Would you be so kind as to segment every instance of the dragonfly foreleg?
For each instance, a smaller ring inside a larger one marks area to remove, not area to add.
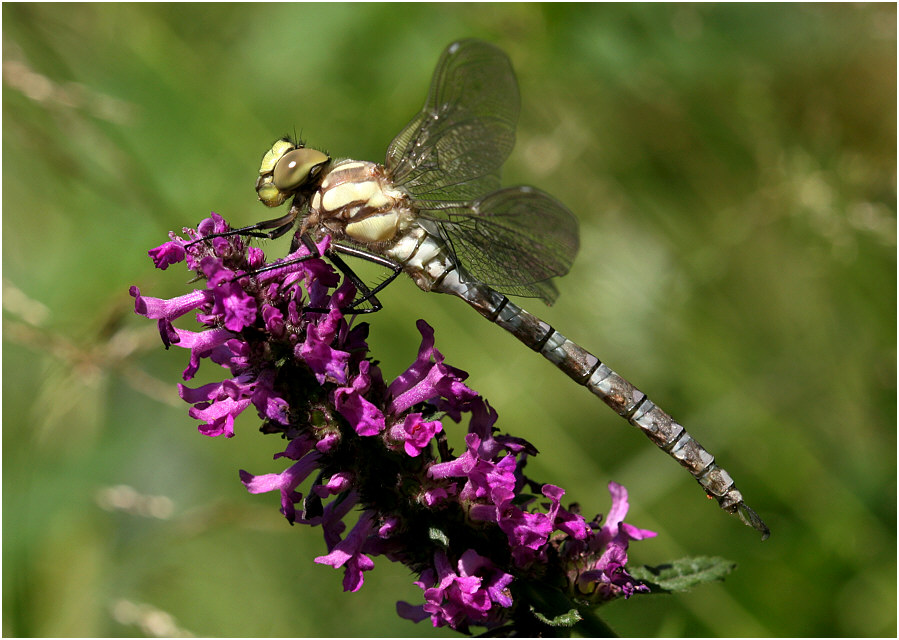
[[[244,237],[251,237],[274,240],[278,238],[291,229],[294,225],[298,211],[292,206],[286,215],[277,218],[261,221],[248,226],[219,233],[211,234],[198,239],[186,244],[184,248],[188,248],[200,242],[207,241],[216,238],[237,235]],[[262,229],[271,229],[271,231],[263,232],[257,230]]]
[[[395,279],[402,271],[402,265],[381,256],[353,247],[335,243],[322,255],[312,238],[305,234],[297,234],[293,239],[291,245],[291,254],[302,245],[310,252],[306,255],[271,264],[236,275],[232,280],[248,277],[289,266],[312,259],[325,257],[353,283],[361,297],[339,310],[345,315],[352,315],[377,312],[383,308],[376,295]],[[189,243],[188,247],[199,242],[218,237],[236,235],[274,239],[292,227],[295,215],[289,214],[281,218],[265,221],[246,227],[208,236]],[[338,254],[338,252],[363,259],[391,269],[392,273],[372,290]],[[328,313],[330,309],[311,307],[304,307],[303,312]],[[271,233],[253,233],[253,229],[275,227]],[[371,303],[371,307],[362,309],[356,308],[367,301]]]
[[[274,263],[236,275],[232,281],[291,266],[312,259],[325,257],[337,267],[347,278],[351,280],[358,291],[362,293],[362,297],[341,310],[344,315],[377,312],[383,307],[375,296],[376,292],[395,278],[398,272],[394,272],[388,280],[372,291],[333,249],[328,249],[323,255],[311,237],[307,234],[296,234],[292,240],[291,245],[291,254],[299,249],[302,243],[309,252],[305,255]],[[303,312],[328,313],[331,309],[312,307],[304,307]],[[345,253],[356,256],[365,257],[364,252],[360,252],[348,247],[342,247]],[[376,262],[394,268],[394,264],[376,255]],[[232,235],[238,231],[243,231],[247,228],[210,236],[202,239]],[[354,308],[367,300],[372,303],[372,307],[360,310]],[[253,235],[247,233],[241,235]]]

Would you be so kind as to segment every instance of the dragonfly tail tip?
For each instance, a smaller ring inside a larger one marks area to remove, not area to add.
[[[745,504],[741,504],[739,508],[738,514],[743,522],[747,525],[762,533],[762,541],[767,540],[770,536],[770,531],[766,524],[762,520],[754,511]]]

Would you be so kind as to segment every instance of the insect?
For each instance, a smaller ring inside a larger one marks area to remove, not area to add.
[[[328,234],[333,241],[327,257],[356,283],[362,296],[341,311],[345,313],[365,313],[382,308],[376,294],[401,273],[406,272],[422,290],[457,295],[486,318],[508,331],[597,396],[683,466],[719,505],[768,537],[768,528],[754,511],[745,504],[730,475],[714,462],[714,457],[681,426],[630,383],[590,353],[508,299],[505,294],[538,298],[551,305],[558,293],[551,279],[567,273],[579,248],[577,219],[564,205],[532,186],[500,188],[499,169],[513,148],[520,103],[517,82],[509,58],[497,47],[475,39],[452,42],[439,59],[424,107],[390,143],[384,164],[352,160],[333,161],[327,154],[286,138],[276,142],[263,158],[256,184],[258,199],[271,208],[292,200],[286,215],[231,232],[275,239],[300,224],[293,241],[296,248],[301,242],[317,252],[314,243]],[[362,258],[392,269],[390,277],[371,290],[354,275],[339,254]]]

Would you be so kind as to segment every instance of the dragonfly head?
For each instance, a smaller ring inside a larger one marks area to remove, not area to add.
[[[328,155],[318,150],[305,148],[302,142],[296,143],[287,138],[276,141],[270,150],[263,157],[256,185],[256,190],[259,198],[266,206],[273,207],[281,205],[290,197],[304,188],[315,184],[320,176],[324,167],[331,159]]]

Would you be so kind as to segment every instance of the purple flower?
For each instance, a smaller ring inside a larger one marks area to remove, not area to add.
[[[257,308],[255,300],[244,292],[236,283],[223,283],[214,289],[214,302],[213,313],[219,314],[223,319],[225,328],[237,332],[246,327],[252,326],[256,319]]]
[[[473,623],[489,627],[497,626],[504,620],[505,614],[503,610],[511,606],[513,601],[507,586],[515,579],[512,575],[501,571],[488,559],[469,549],[464,552],[458,562],[455,571],[443,551],[435,554],[433,569],[427,569],[416,583],[424,591],[425,603],[418,608],[404,602],[398,603],[398,612],[402,617],[418,621],[429,615],[434,627],[447,625],[454,629],[461,628],[464,624]]]
[[[646,585],[636,583],[626,570],[628,544],[632,540],[641,540],[657,536],[656,532],[637,528],[622,521],[629,508],[627,490],[621,485],[610,481],[609,490],[613,500],[607,521],[602,527],[593,526],[584,540],[569,546],[566,551],[569,580],[578,593],[595,601],[605,601],[620,597],[628,598],[636,592],[648,592]]]
[[[323,384],[329,377],[338,383],[346,383],[347,369],[350,353],[332,347],[342,317],[339,311],[334,310],[317,324],[308,326],[306,339],[296,347],[296,357],[306,362],[315,374],[319,384]]]
[[[360,517],[357,523],[345,539],[339,542],[328,555],[315,558],[315,563],[327,564],[335,568],[345,567],[344,582],[344,590],[354,592],[361,588],[363,581],[362,572],[373,569],[374,563],[362,551],[368,537],[375,533],[372,514],[366,510]]]
[[[341,495],[343,499],[330,502],[324,509],[321,517],[309,519],[306,523],[314,525],[321,524],[323,531],[323,536],[326,546],[329,550],[334,549],[340,541],[340,536],[346,528],[343,518],[359,503],[359,494],[354,490],[350,490]]]
[[[197,227],[149,252],[161,270],[182,261],[204,284],[200,289],[167,301],[142,295],[136,286],[131,288],[136,313],[156,321],[164,345],[187,349],[190,357],[182,379],[192,380],[205,358],[227,371],[222,380],[192,388],[179,383],[178,389],[203,435],[234,437],[236,417],[253,406],[262,421],[262,433],[278,434],[287,442],[273,457],[281,469],[257,475],[241,469],[239,478],[250,493],[278,492],[281,513],[292,524],[320,526],[327,553],[314,561],[343,571],[343,589],[357,592],[378,556],[403,563],[419,575],[422,604],[397,603],[399,615],[466,632],[475,624],[492,630],[506,624],[520,635],[550,634],[533,613],[542,605],[527,595],[550,587],[564,597],[576,593],[577,601],[602,601],[647,590],[632,580],[626,570],[628,543],[656,535],[623,522],[628,506],[625,489],[612,483],[613,507],[602,526],[563,506],[564,489],[528,480],[523,468],[536,449],[523,439],[499,432],[497,412],[465,383],[469,374],[445,363],[431,327],[419,319],[420,345],[410,366],[389,383],[368,353],[368,325],[340,313],[358,296],[352,279],[342,280],[323,257],[330,248],[330,238],[323,238],[311,256],[305,243],[269,270],[263,253],[235,235],[205,236],[228,233],[227,223],[215,213]],[[456,454],[449,445],[444,419],[461,422],[468,417],[464,449]],[[192,311],[201,329],[193,331],[173,326]],[[354,510],[361,514],[347,534],[346,520]]]
[[[364,360],[359,367],[359,373],[351,382],[350,386],[337,388],[333,394],[334,406],[349,422],[360,436],[372,436],[377,435],[385,429],[385,419],[383,413],[371,402],[364,397],[372,384],[368,374],[370,363]]]
[[[329,495],[341,494],[352,486],[355,474],[351,472],[336,472],[325,485],[318,485],[314,487],[316,493],[321,497],[326,497]]]
[[[561,508],[560,500],[565,491],[551,485],[544,485],[542,493],[552,500],[550,510],[546,513],[524,511],[513,503],[517,495],[516,461],[514,455],[506,455],[496,462],[481,458],[480,438],[471,432],[466,438],[467,448],[464,454],[453,461],[432,466],[428,474],[435,478],[463,477],[467,479],[459,497],[470,504],[469,513],[473,519],[494,522],[507,534],[517,565],[522,566],[537,557],[536,552],[545,546],[551,533],[558,529],[577,539],[586,537],[586,524],[582,518]]]
[[[253,475],[243,470],[239,472],[241,480],[249,492],[254,494],[277,490],[281,493],[281,511],[291,523],[295,520],[295,510],[294,505],[302,499],[302,495],[295,491],[296,487],[311,473],[316,469],[321,455],[317,453],[311,453],[300,460],[283,472],[263,475]]]
[[[439,399],[435,404],[439,409],[445,411],[458,421],[460,412],[466,410],[470,401],[478,396],[461,382],[467,377],[467,373],[444,364],[444,357],[434,346],[434,330],[422,320],[418,320],[417,327],[422,336],[422,341],[416,361],[388,387],[388,393],[392,398],[389,407],[390,413],[397,414],[421,402]]]
[[[408,455],[414,457],[419,455],[424,448],[428,446],[434,436],[442,430],[442,424],[438,421],[423,421],[421,412],[407,415],[401,424],[397,424],[390,429],[389,437],[395,441],[403,443],[403,448]]]
[[[178,263],[185,259],[185,251],[183,245],[177,242],[168,242],[153,249],[148,252],[156,267],[163,270],[167,269],[168,266]]]

